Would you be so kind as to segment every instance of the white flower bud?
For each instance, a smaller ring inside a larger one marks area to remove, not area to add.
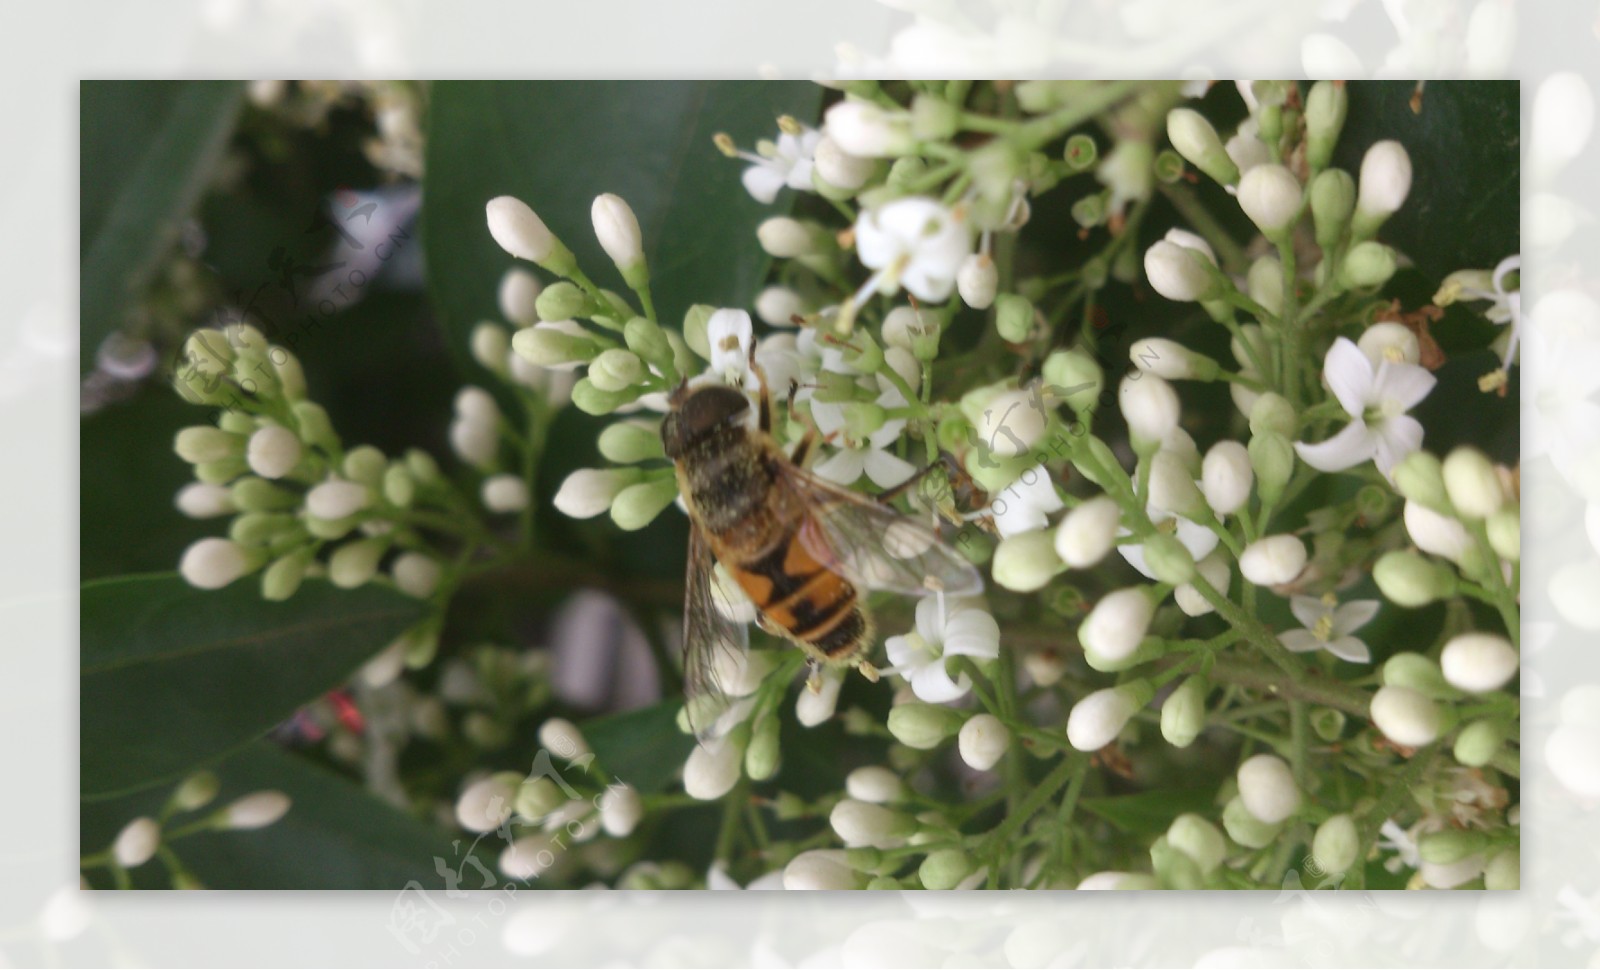
[[[601,826],[607,834],[615,838],[622,838],[630,835],[644,815],[642,800],[637,791],[629,785],[607,787],[599,803]]]
[[[1043,438],[1047,429],[1048,415],[1036,404],[1029,390],[1018,388],[1001,391],[986,402],[974,425],[978,437],[994,455],[1000,458],[1011,458],[1026,454]]]
[[[499,432],[495,420],[484,420],[466,417],[459,417],[449,425],[449,439],[452,450],[465,461],[477,468],[488,468],[493,465],[499,451]]]
[[[1164,739],[1177,748],[1185,748],[1195,740],[1204,728],[1207,711],[1206,704],[1207,685],[1203,677],[1196,675],[1188,678],[1168,697],[1161,707],[1160,728]]]
[[[1171,450],[1163,448],[1150,457],[1149,496],[1151,505],[1191,520],[1202,518],[1207,509],[1206,499],[1202,494],[1182,456]]]
[[[289,796],[278,790],[261,790],[242,797],[229,804],[224,810],[223,819],[224,827],[235,830],[250,830],[270,826],[283,817],[289,810],[292,803]]]
[[[161,827],[153,818],[140,817],[131,821],[119,832],[112,846],[112,854],[119,866],[125,869],[137,868],[154,856],[161,843]]]
[[[230,489],[224,485],[195,482],[187,485],[178,492],[175,503],[180,512],[189,518],[198,519],[213,518],[231,514],[237,510]]]
[[[580,519],[591,518],[607,511],[618,493],[639,480],[639,472],[634,469],[579,469],[568,475],[553,499],[555,507],[569,517]]]
[[[1361,848],[1357,827],[1349,814],[1338,814],[1329,818],[1318,827],[1313,838],[1312,849],[1313,860],[1323,872],[1333,874],[1343,873],[1356,864]]]
[[[845,785],[847,794],[858,801],[876,804],[886,804],[898,801],[905,794],[905,787],[899,776],[889,769],[881,766],[866,766],[852,771],[846,776]]]
[[[1436,703],[1419,692],[1406,687],[1384,686],[1375,693],[1370,703],[1370,715],[1373,723],[1393,743],[1416,748],[1430,743],[1438,737],[1441,727],[1441,713]]]
[[[1338,280],[1346,289],[1357,290],[1380,286],[1391,278],[1398,267],[1398,256],[1390,247],[1368,239],[1351,246],[1339,268]]]
[[[483,367],[497,374],[504,374],[507,369],[510,355],[511,337],[506,328],[494,322],[485,321],[477,324],[470,333],[469,346],[473,359]]]
[[[1281,823],[1295,814],[1300,807],[1301,796],[1289,766],[1283,759],[1269,754],[1258,754],[1244,761],[1238,769],[1237,778],[1240,799],[1245,809],[1255,818],[1270,825]]]
[[[314,517],[325,520],[336,520],[346,518],[366,508],[370,501],[370,490],[364,485],[340,479],[331,478],[309,490],[306,499],[306,509]]]
[[[847,100],[838,103],[828,110],[825,117],[825,136],[833,141],[842,151],[860,158],[875,158],[901,155],[910,151],[915,143],[912,135],[910,115],[902,113],[892,114],[877,105],[861,101]]]
[[[535,307],[542,286],[536,276],[526,269],[519,266],[510,269],[503,275],[497,294],[500,311],[507,321],[518,327],[530,326],[538,322],[539,317]]]
[[[1046,529],[1011,535],[1003,538],[995,550],[991,570],[995,582],[1005,588],[1018,592],[1032,592],[1046,586],[1061,568],[1062,563],[1055,553],[1053,535]]]
[[[484,505],[490,512],[503,514],[518,512],[527,507],[529,496],[525,481],[518,475],[502,473],[490,477],[484,481],[481,490],[481,497]]]
[[[1205,381],[1214,380],[1220,369],[1215,361],[1208,357],[1190,350],[1178,342],[1163,338],[1146,338],[1134,342],[1130,347],[1129,353],[1131,361],[1139,370],[1170,380],[1180,380],[1191,379]]]
[[[843,684],[843,671],[838,669],[826,669],[821,672],[819,688],[814,691],[807,689],[801,691],[796,701],[796,719],[803,727],[815,727],[831,719],[835,713],[838,697]]]
[[[1463,525],[1456,519],[1439,513],[1418,502],[1408,500],[1404,505],[1403,518],[1407,532],[1420,550],[1459,563],[1475,544]]]
[[[1240,558],[1240,570],[1245,579],[1259,586],[1272,586],[1290,582],[1299,575],[1304,568],[1307,560],[1307,554],[1304,544],[1298,537],[1287,534],[1280,534],[1259,539],[1246,547]]]
[[[1168,137],[1176,152],[1220,184],[1233,184],[1239,177],[1239,170],[1226,151],[1217,133],[1209,121],[1197,111],[1189,108],[1176,108],[1168,113],[1166,126]]]
[[[757,228],[758,240],[764,251],[776,258],[795,258],[812,254],[817,248],[817,240],[814,231],[798,220],[785,216],[767,218]]]
[[[882,806],[847,798],[838,802],[829,815],[830,826],[846,845],[853,848],[867,847],[883,849],[904,845],[905,838],[915,831],[915,822],[907,816]]]
[[[743,750],[727,737],[708,739],[699,744],[689,755],[684,768],[684,787],[687,794],[698,800],[714,800],[720,798],[733,788],[739,779],[743,760]]]
[[[1247,848],[1258,849],[1268,846],[1279,836],[1283,823],[1268,824],[1252,815],[1240,797],[1236,795],[1225,805],[1222,817],[1223,825],[1229,837],[1238,844]]]
[[[493,238],[500,247],[512,256],[540,264],[555,250],[558,242],[542,221],[527,204],[511,196],[501,196],[490,200],[486,206],[488,227]]]
[[[1118,397],[1120,409],[1133,436],[1147,444],[1159,444],[1177,425],[1180,414],[1180,405],[1176,392],[1164,379],[1154,375],[1135,372],[1124,377],[1119,387]]]
[[[591,753],[591,749],[579,728],[569,720],[562,718],[550,718],[542,723],[536,735],[540,746],[566,761],[572,761]]]
[[[594,198],[591,209],[591,217],[596,236],[602,247],[619,269],[627,269],[637,265],[643,260],[641,231],[635,213],[624,200],[615,194],[606,193]]]
[[[1100,495],[1086,501],[1071,509],[1061,521],[1055,532],[1054,543],[1055,550],[1063,563],[1072,568],[1087,568],[1099,562],[1113,547],[1120,518],[1120,508],[1110,496]]]
[[[1357,219],[1374,227],[1401,207],[1408,194],[1412,178],[1412,168],[1408,153],[1398,141],[1384,140],[1376,143],[1367,150],[1361,165],[1357,200]]]
[[[1435,863],[1423,860],[1419,868],[1419,872],[1424,882],[1430,887],[1436,889],[1452,889],[1474,879],[1483,871],[1485,859],[1482,853],[1476,853],[1450,863]]]
[[[1227,440],[1217,443],[1207,452],[1202,465],[1201,487],[1207,503],[1218,516],[1230,515],[1243,507],[1248,500],[1253,481],[1253,473],[1247,448],[1237,441]]]
[[[970,767],[979,771],[989,771],[1005,753],[1009,745],[1010,735],[1004,724],[996,717],[986,712],[970,717],[958,732],[958,751],[963,761]]]
[[[1491,515],[1486,521],[1486,529],[1490,545],[1495,553],[1506,560],[1515,562],[1520,559],[1520,512],[1515,506],[1506,506]]]
[[[756,298],[754,306],[757,316],[768,325],[778,327],[795,327],[792,317],[803,314],[806,308],[804,300],[799,293],[788,287],[775,285],[766,287]]]
[[[1145,636],[1154,613],[1155,603],[1143,587],[1128,587],[1105,594],[1092,608],[1080,626],[1078,635],[1086,654],[1093,654],[1097,663],[1110,667],[1132,655]]]
[[[1417,336],[1410,328],[1398,323],[1385,321],[1372,324],[1361,335],[1357,344],[1373,365],[1374,371],[1385,360],[1395,363],[1417,364],[1420,359],[1420,346]]]
[[[437,589],[441,574],[440,565],[430,556],[416,551],[409,551],[400,555],[394,563],[391,570],[396,586],[408,595],[420,599],[428,598]]]
[[[1239,183],[1237,197],[1242,210],[1270,240],[1280,238],[1298,217],[1303,200],[1301,186],[1290,171],[1282,165],[1262,164],[1254,167],[1244,174]]]
[[[255,567],[244,548],[230,540],[214,537],[208,537],[196,541],[186,549],[180,561],[179,572],[191,586],[202,589],[221,589],[248,572]]]
[[[830,187],[849,192],[861,188],[872,174],[875,164],[873,160],[850,154],[843,149],[831,134],[825,134],[817,143],[813,156],[813,175]]]
[[[174,806],[181,811],[193,811],[208,804],[215,798],[219,788],[219,782],[216,775],[208,771],[199,771],[187,777],[174,791],[172,798]]]
[[[1212,823],[1195,813],[1183,813],[1172,822],[1166,834],[1168,844],[1194,861],[1202,874],[1209,874],[1220,865],[1226,853],[1227,847],[1223,834]]]
[[[1167,238],[1159,240],[1147,249],[1144,258],[1145,273],[1153,289],[1167,299],[1179,302],[1190,302],[1207,298],[1213,294],[1217,284],[1212,274],[1200,260],[1204,259],[1215,265],[1215,260],[1208,245],[1201,241],[1200,246],[1187,246],[1175,241],[1170,232]]]
[[[803,852],[790,861],[783,871],[783,887],[787,890],[843,890],[860,888],[864,882],[858,873],[847,864],[847,853],[843,850],[831,850],[819,849]]]
[[[1517,650],[1503,637],[1491,634],[1474,632],[1457,635],[1446,644],[1440,656],[1440,664],[1445,680],[1458,689],[1475,694],[1481,694],[1496,690],[1508,683],[1516,674],[1519,664]]]
[[[295,434],[287,429],[276,425],[269,425],[259,429],[250,437],[247,450],[247,461],[252,470],[263,478],[276,479],[288,474],[299,461],[302,453],[301,442]]]
[[[992,258],[986,253],[980,252],[967,256],[958,268],[956,280],[957,290],[963,301],[969,306],[978,310],[985,310],[994,303],[998,284],[998,269]]]
[[[455,805],[456,821],[466,830],[479,833],[493,831],[511,817],[521,779],[513,772],[498,772],[473,782],[462,791]]]
[[[1081,881],[1076,888],[1082,891],[1097,891],[1120,890],[1134,891],[1160,888],[1154,877],[1145,874],[1116,871],[1103,871],[1092,874]]]
[[[1493,514],[1504,504],[1506,496],[1499,477],[1489,459],[1480,451],[1471,447],[1463,446],[1452,450],[1442,463],[1442,476],[1451,504],[1460,515],[1471,518],[1483,518]]]
[[[1141,680],[1116,687],[1097,690],[1078,701],[1070,711],[1066,730],[1069,743],[1077,750],[1087,752],[1097,751],[1114,741],[1123,728],[1143,704],[1148,702],[1151,691],[1148,684]]]
[[[1227,595],[1231,578],[1231,571],[1228,559],[1220,549],[1196,563],[1196,571],[1213,588],[1223,595]],[[1213,612],[1214,607],[1198,591],[1192,583],[1183,583],[1174,590],[1174,601],[1187,616],[1196,617]]]

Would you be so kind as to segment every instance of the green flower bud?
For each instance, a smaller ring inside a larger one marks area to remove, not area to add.
[[[1304,118],[1306,127],[1307,161],[1313,171],[1318,171],[1328,166],[1346,117],[1348,106],[1348,94],[1342,82],[1323,80],[1313,84],[1306,98]]]
[[[1269,824],[1258,819],[1251,814],[1239,797],[1235,796],[1225,806],[1222,817],[1224,829],[1232,840],[1245,848],[1260,849],[1272,844],[1277,838],[1283,827],[1283,822]]]
[[[1147,565],[1158,581],[1177,586],[1189,582],[1194,578],[1196,567],[1192,554],[1175,536],[1164,532],[1157,532],[1145,540],[1143,547]]]
[[[1458,829],[1445,829],[1422,835],[1417,841],[1418,853],[1424,862],[1442,865],[1452,864],[1483,851],[1487,846],[1487,836],[1481,831]]]
[[[1388,246],[1372,241],[1365,241],[1352,246],[1339,268],[1339,278],[1342,285],[1349,289],[1362,289],[1380,286],[1391,278],[1397,267],[1396,254]]]
[[[1019,592],[1030,592],[1043,588],[1065,567],[1055,551],[1053,531],[1047,529],[1008,536],[1002,539],[995,551],[992,572],[994,581],[1004,588]]]
[[[1267,506],[1275,504],[1281,496],[1294,468],[1295,456],[1293,447],[1287,436],[1276,432],[1264,431],[1253,436],[1247,448],[1257,485],[1257,492],[1263,504]]]
[[[307,391],[306,381],[302,367],[297,357],[286,349],[275,346],[269,350],[268,356],[272,363],[282,395],[291,402],[304,401]]]
[[[1366,522],[1376,522],[1385,520],[1395,507],[1394,494],[1389,489],[1373,485],[1368,485],[1361,488],[1356,494],[1356,509]]]
[[[302,401],[293,405],[292,409],[298,433],[302,441],[308,445],[331,453],[339,450],[340,442],[324,409],[319,405],[310,401]]]
[[[1489,764],[1502,748],[1506,738],[1504,727],[1499,722],[1489,719],[1481,719],[1466,725],[1458,734],[1453,750],[1454,756],[1458,763],[1468,767],[1478,768]]]
[[[405,633],[405,665],[411,669],[420,669],[429,665],[437,654],[439,637],[437,629],[417,627]]]
[[[1093,167],[1098,159],[1097,146],[1093,137],[1087,134],[1079,133],[1069,137],[1064,147],[1063,158],[1074,172],[1083,172]]]
[[[292,597],[299,587],[316,553],[312,546],[279,557],[263,572],[261,590],[263,598],[270,601],[282,601]]]
[[[213,426],[204,425],[184,428],[176,436],[174,449],[180,458],[192,464],[212,463],[244,455],[247,442],[243,437],[229,433]]]
[[[1041,373],[1051,395],[1067,404],[1072,410],[1080,415],[1093,409],[1104,387],[1104,371],[1095,359],[1084,351],[1077,348],[1052,352],[1045,360]]]
[[[378,563],[390,543],[386,537],[373,537],[346,543],[334,551],[329,561],[329,578],[334,585],[347,589],[359,587],[372,579],[376,572]]]
[[[591,363],[588,370],[588,377],[595,387],[605,392],[622,392],[640,383],[646,373],[643,363],[633,352],[621,349],[610,349],[599,354]]]
[[[901,743],[912,748],[922,750],[932,749],[958,732],[964,720],[961,713],[944,706],[918,702],[910,702],[895,706],[890,710],[887,721],[889,732]]]
[[[1108,215],[1107,200],[1108,193],[1102,192],[1082,196],[1072,204],[1069,211],[1074,222],[1084,229],[1092,229],[1104,223]]]
[[[1458,698],[1459,694],[1445,679],[1440,664],[1421,653],[1407,651],[1396,654],[1385,662],[1382,668],[1382,681],[1384,685],[1408,688],[1427,697],[1438,699]]]
[[[346,456],[342,468],[344,476],[352,481],[374,488],[381,487],[388,464],[388,460],[379,449],[370,445],[363,445],[349,451]]]
[[[624,327],[624,338],[628,349],[663,372],[670,375],[676,368],[672,346],[661,326],[643,317],[634,317]]]
[[[299,521],[295,516],[285,513],[250,512],[237,516],[230,525],[229,537],[241,545],[256,546],[270,546],[281,532],[291,530],[298,532],[302,531]]]
[[[1421,693],[1406,687],[1385,685],[1374,694],[1369,705],[1369,715],[1372,722],[1385,737],[1396,744],[1412,747],[1419,747],[1433,742],[1443,730],[1443,716],[1438,704]]]
[[[420,449],[409,449],[404,456],[405,466],[410,475],[419,484],[433,484],[441,482],[443,478],[442,473],[433,457]]]
[[[1016,294],[1008,293],[999,295],[995,300],[996,326],[1002,338],[1011,343],[1022,343],[1028,339],[1034,325],[1034,306],[1026,298]]]
[[[1508,890],[1516,890],[1520,888],[1520,850],[1516,848],[1508,848],[1500,851],[1490,858],[1485,868],[1483,876],[1485,889],[1497,891]]]
[[[1502,558],[1514,562],[1520,560],[1520,512],[1515,506],[1506,506],[1491,514],[1486,520],[1486,524],[1489,542],[1495,553]]]
[[[779,718],[769,715],[761,720],[753,732],[744,756],[744,772],[753,781],[767,781],[776,774],[781,764],[781,756],[779,740]]]
[[[1195,862],[1202,874],[1209,874],[1220,865],[1226,852],[1226,844],[1222,833],[1211,823],[1196,813],[1183,813],[1172,822],[1166,834],[1168,844],[1186,855]]]
[[[1153,844],[1150,851],[1152,867],[1163,887],[1182,890],[1192,890],[1204,888],[1205,876],[1195,859],[1172,844],[1168,836],[1162,835]]]
[[[195,476],[198,481],[208,484],[226,484],[248,472],[249,468],[245,458],[228,458],[217,461],[200,463],[194,467]]]
[[[926,141],[943,141],[956,133],[960,124],[960,109],[941,97],[928,94],[918,94],[913,100],[911,107],[911,130],[915,138]]]
[[[386,501],[398,507],[405,508],[410,506],[415,497],[415,480],[405,464],[394,462],[385,471],[381,487]]]
[[[223,413],[218,420],[218,427],[227,432],[248,437],[252,436],[259,428],[255,418],[247,413],[229,410]]]
[[[1453,513],[1444,484],[1442,466],[1438,458],[1428,452],[1419,450],[1408,454],[1393,470],[1395,486],[1402,496],[1425,507],[1448,515]]]
[[[336,519],[323,519],[307,514],[305,521],[307,532],[314,538],[331,541],[342,538],[351,532],[359,522],[359,516],[353,515]]]
[[[1313,730],[1321,740],[1332,742],[1337,740],[1342,736],[1347,720],[1344,712],[1331,708],[1318,708],[1312,711],[1309,719]]]
[[[1373,577],[1383,595],[1398,605],[1415,608],[1456,594],[1458,583],[1453,571],[1416,553],[1408,551],[1392,551],[1379,558],[1374,567]]]
[[[1168,113],[1166,125],[1168,137],[1176,151],[1219,184],[1232,185],[1239,181],[1240,175],[1238,168],[1225,150],[1221,140],[1210,122],[1197,111],[1189,108],[1177,108]]]
[[[561,321],[589,315],[599,310],[598,306],[588,295],[575,284],[565,280],[561,280],[546,286],[535,299],[535,309],[540,320]]]
[[[210,803],[217,796],[220,786],[217,776],[213,772],[203,770],[188,776],[174,791],[172,797],[173,806],[179,811],[186,812],[197,810]]]
[[[1453,449],[1442,463],[1441,470],[1445,489],[1451,504],[1459,515],[1469,518],[1485,518],[1499,510],[1505,502],[1506,496],[1497,472],[1487,456],[1475,448],[1464,446]]]
[[[1163,150],[1156,155],[1153,164],[1153,171],[1158,181],[1168,184],[1175,183],[1184,177],[1186,169],[1184,160],[1177,152],[1169,150]]]
[[[621,490],[611,504],[610,513],[613,520],[620,528],[629,531],[641,529],[650,524],[678,495],[676,479],[668,477],[650,480],[631,485]]]
[[[619,464],[631,464],[664,457],[664,453],[658,423],[646,420],[630,420],[611,424],[599,435],[598,446],[601,455],[609,461]]]
[[[244,477],[230,485],[230,496],[236,508],[243,512],[266,512],[287,510],[297,508],[301,502],[300,495],[258,477]]]
[[[1178,748],[1186,748],[1196,739],[1203,729],[1207,713],[1206,700],[1208,686],[1204,678],[1198,675],[1193,675],[1184,680],[1162,705],[1160,720],[1161,733],[1169,743]]]
[[[718,308],[703,304],[694,304],[686,313],[682,325],[683,336],[689,348],[702,358],[709,361],[711,357],[708,333],[708,324],[711,316]]]
[[[898,194],[908,192],[926,173],[926,165],[919,157],[908,155],[896,159],[889,168],[885,182],[886,187]]]
[[[570,319],[564,319],[548,320],[517,331],[511,340],[512,350],[529,363],[547,367],[558,367],[569,364],[593,361],[601,348],[588,332],[579,324]]]
[[[505,327],[490,321],[483,321],[476,325],[471,332],[469,341],[472,358],[487,370],[502,375],[506,374],[508,356],[510,352],[510,333]]]
[[[1328,874],[1338,874],[1346,872],[1356,864],[1361,849],[1358,831],[1353,818],[1347,814],[1337,814],[1324,821],[1317,829],[1313,838],[1312,849],[1313,860],[1319,869]]]
[[[975,865],[972,859],[964,850],[957,848],[935,850],[925,858],[919,867],[919,877],[924,889],[952,889],[975,871]]]
[[[813,394],[815,400],[827,403],[847,403],[857,399],[859,388],[853,376],[825,370],[817,373],[814,381],[815,387]]]
[[[579,410],[592,415],[603,415],[612,413],[618,408],[630,403],[638,397],[638,388],[632,387],[625,390],[609,391],[599,388],[589,377],[581,378],[574,386],[572,393],[572,402]]]
[[[544,818],[563,806],[567,800],[564,794],[551,779],[543,775],[526,778],[519,783],[513,802],[513,807],[516,814],[529,821],[536,822]]]
[[[1313,178],[1310,187],[1310,203],[1317,242],[1325,253],[1332,252],[1337,248],[1350,223],[1356,200],[1356,184],[1350,174],[1340,169],[1325,169]]]

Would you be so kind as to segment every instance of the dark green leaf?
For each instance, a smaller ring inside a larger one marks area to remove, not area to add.
[[[1137,835],[1159,834],[1165,831],[1176,817],[1187,812],[1204,812],[1213,806],[1214,792],[1207,789],[1180,789],[1178,790],[1150,791],[1127,795],[1081,799],[1078,805],[1124,832]]]
[[[430,889],[447,886],[438,866],[460,875],[460,888],[481,889],[485,879],[467,857],[470,840],[452,843],[452,835],[407,815],[349,781],[267,741],[256,741],[215,768],[222,787],[216,806],[263,788],[283,791],[292,799],[291,809],[281,821],[259,830],[206,832],[180,839],[170,846],[185,866],[210,889],[403,889],[411,879]],[[80,826],[82,851],[89,855],[105,849],[127,821],[140,815],[156,815],[170,791],[164,787],[114,799],[83,803]],[[152,861],[134,872],[135,886],[162,887],[169,883],[160,861]],[[481,839],[476,854],[491,868],[501,842],[500,834],[490,833]],[[98,887],[109,882],[103,870],[89,872]],[[180,814],[168,826],[180,827],[192,819]]]
[[[723,130],[746,147],[776,134],[776,116],[815,117],[821,90],[812,84],[751,82],[440,82],[433,87],[424,209],[424,242],[431,289],[459,360],[466,362],[469,331],[478,320],[499,318],[496,300],[498,280],[512,261],[490,238],[483,213],[488,199],[509,193],[527,202],[578,257],[582,268],[601,285],[627,292],[591,231],[590,208],[594,197],[607,191],[624,197],[639,217],[656,305],[663,321],[677,322],[692,303],[749,306],[769,262],[755,241],[754,229],[764,217],[789,211],[789,192],[771,207],[755,202],[739,183],[743,165],[720,155],[711,138]]]
[[[682,702],[671,700],[648,707],[596,719],[583,725],[582,730],[600,765],[617,780],[630,785],[641,792],[656,792],[668,787],[694,747],[694,738],[679,731],[676,719]]]
[[[424,605],[391,589],[374,585],[342,591],[321,580],[308,581],[290,602],[272,603],[261,600],[257,583],[247,578],[222,591],[199,591],[172,574],[117,578],[87,583],[81,592],[81,792],[85,798],[109,796],[171,779],[268,731],[300,706],[342,683],[360,664],[420,617]]]
[[[84,82],[81,88],[80,141],[80,260],[81,370],[89,370],[100,342],[123,324],[123,314],[169,247],[177,240],[180,222],[195,206],[233,129],[244,86],[239,82],[188,81]]]

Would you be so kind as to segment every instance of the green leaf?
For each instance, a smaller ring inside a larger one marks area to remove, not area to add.
[[[262,735],[302,705],[344,682],[359,665],[422,616],[423,604],[389,588],[373,585],[342,591],[321,580],[308,581],[292,600],[279,604],[261,600],[257,583],[247,578],[221,591],[196,590],[174,574],[121,577],[84,584],[81,594],[80,791],[85,798],[105,797],[169,780]]]
[[[694,746],[694,738],[679,731],[676,718],[682,704],[675,699],[646,707],[589,721],[582,726],[582,732],[600,765],[614,778],[646,793],[661,791],[670,785]]]
[[[1333,162],[1356,176],[1366,149],[1381,139],[1395,139],[1407,148],[1413,168],[1412,187],[1405,203],[1379,230],[1378,238],[1410,256],[1420,270],[1437,282],[1454,270],[1468,268],[1488,269],[1519,250],[1520,103],[1518,82],[1475,81],[1471,82],[1429,81],[1421,94],[1418,111],[1412,111],[1415,82],[1361,82],[1349,84],[1349,116]]]
[[[244,88],[243,82],[190,81],[84,82],[81,88],[80,137],[80,261],[81,372],[91,369],[99,342],[122,325],[125,312],[178,235],[181,220],[195,207],[232,131]]]
[[[203,832],[173,842],[171,847],[182,863],[210,889],[402,889],[413,879],[428,890],[448,885],[438,867],[459,875],[461,889],[482,889],[484,877],[466,857],[471,842],[404,814],[347,779],[264,740],[253,743],[215,768],[222,787],[217,800],[201,812],[207,812],[245,794],[265,789],[281,790],[293,800],[289,813],[275,824],[256,830]],[[128,821],[141,815],[155,816],[171,791],[165,787],[105,801],[83,802],[80,823],[81,851],[88,856],[104,850]],[[132,872],[135,887],[162,888],[170,883],[159,861],[153,861]],[[475,854],[490,868],[502,844],[500,834],[491,832],[478,841]],[[88,870],[91,881],[99,888],[109,883],[105,870]],[[194,820],[192,816],[178,815],[167,827],[178,828]]]
[[[1204,812],[1214,805],[1214,792],[1208,789],[1176,789],[1170,790],[1141,792],[1136,794],[1081,799],[1078,805],[1124,832],[1136,835],[1158,834],[1164,832],[1175,818],[1187,812]]]
[[[739,182],[743,164],[723,157],[713,145],[713,134],[725,131],[745,147],[775,135],[777,115],[814,118],[822,90],[810,83],[609,81],[555,82],[439,82],[432,89],[423,214],[426,261],[433,295],[458,360],[469,363],[469,331],[479,320],[500,318],[495,297],[500,276],[514,261],[494,243],[487,230],[484,207],[491,197],[508,194],[526,201],[577,256],[582,268],[602,286],[628,292],[593,235],[589,211],[594,197],[607,191],[625,198],[638,216],[651,273],[654,298],[662,322],[676,324],[690,305],[749,306],[770,262],[755,241],[754,229],[763,219],[789,211],[790,192],[768,207],[753,200]]]

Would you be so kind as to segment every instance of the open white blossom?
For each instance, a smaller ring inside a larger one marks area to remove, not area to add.
[[[994,618],[975,601],[945,597],[940,593],[922,600],[917,604],[915,629],[910,633],[886,638],[885,648],[892,667],[883,672],[896,674],[907,680],[917,698],[930,703],[946,703],[964,696],[971,688],[971,680],[965,672],[953,679],[946,666],[947,658],[967,655],[978,660],[994,660],[999,654],[999,628]]]
[[[1172,532],[1179,543],[1187,549],[1196,562],[1202,560],[1216,548],[1220,540],[1217,534],[1209,528],[1150,504],[1145,508],[1151,524],[1159,530]],[[1145,577],[1154,580],[1158,578],[1150,568],[1146,560],[1143,543],[1120,544],[1117,549],[1124,559]],[[1117,531],[1119,536],[1131,535],[1130,529],[1122,528]]]
[[[910,293],[928,302],[942,302],[950,296],[961,266],[972,250],[972,235],[963,216],[926,197],[906,197],[863,212],[855,224],[855,245],[862,264],[875,271],[862,289],[858,301],[875,290],[890,294],[902,286]]]
[[[1380,604],[1377,600],[1356,600],[1338,606],[1336,599],[1294,595],[1291,599],[1291,610],[1305,628],[1283,632],[1279,639],[1286,648],[1293,652],[1303,653],[1324,650],[1340,659],[1355,663],[1369,663],[1372,656],[1367,645],[1352,634],[1376,617]]]
[[[1402,458],[1421,447],[1424,434],[1422,424],[1405,413],[1422,401],[1437,383],[1435,377],[1422,367],[1385,360],[1376,367],[1352,341],[1342,337],[1337,339],[1325,358],[1324,373],[1328,386],[1351,419],[1348,425],[1330,439],[1316,444],[1297,442],[1295,447],[1303,461],[1320,471],[1335,472],[1350,468],[1371,459],[1386,476]]]
[[[853,485],[864,473],[879,488],[891,488],[902,483],[917,471],[915,466],[889,451],[900,439],[907,422],[903,417],[886,421],[864,441],[841,440],[841,445],[835,453],[813,469],[818,476],[842,485]],[[811,404],[813,419],[823,435],[839,435],[842,440],[846,422],[844,405],[813,400]],[[891,388],[880,395],[876,403],[886,409],[905,407],[907,402],[897,389]]]
[[[771,204],[784,186],[801,191],[810,191],[812,187],[812,171],[815,152],[822,135],[819,131],[802,125],[799,133],[780,132],[777,142],[762,142],[755,153],[739,152],[738,156],[752,163],[741,176],[741,182],[753,198],[765,204]]]
[[[991,498],[989,510],[997,530],[1002,537],[1033,531],[1046,527],[1049,515],[1061,510],[1065,506],[1043,464],[1025,472],[1007,488]]]

